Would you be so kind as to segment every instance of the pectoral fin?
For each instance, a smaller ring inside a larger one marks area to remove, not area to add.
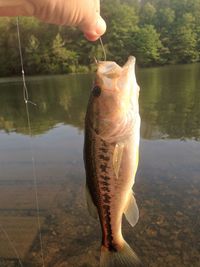
[[[116,176],[118,179],[119,171],[122,159],[124,148],[125,144],[124,146],[124,143],[117,143],[114,150],[113,157],[113,168]]]
[[[139,211],[135,198],[133,194],[133,191],[130,195],[129,202],[128,200],[127,207],[124,213],[127,220],[133,228],[134,225],[135,226],[138,221],[139,217]]]
[[[88,210],[90,215],[95,219],[99,218],[98,217],[98,213],[97,208],[93,202],[92,198],[87,185],[86,185],[85,189],[86,199]]]

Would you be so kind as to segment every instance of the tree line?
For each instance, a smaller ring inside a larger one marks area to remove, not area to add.
[[[114,60],[121,64],[125,62],[130,54],[136,56],[137,62],[140,66],[151,66],[158,65],[196,62],[200,61],[200,0],[127,0],[105,0],[101,2],[101,13],[107,23],[107,33],[102,37],[108,60]],[[22,50],[24,57],[24,64],[27,74],[51,74],[77,72],[87,72],[93,68],[94,56],[98,59],[103,59],[103,52],[99,41],[93,43],[89,42],[85,39],[80,31],[74,28],[44,24],[33,18],[20,18],[20,28],[22,43]],[[16,19],[10,18],[0,18],[0,76],[16,75],[20,73],[20,65],[17,36],[16,23]]]
[[[142,120],[141,131],[141,137],[147,139],[162,138],[179,139],[183,140],[188,139],[192,139],[200,141],[200,107],[199,109],[200,97],[199,82],[200,64],[194,64],[189,66],[185,65],[160,68],[147,68],[137,70],[137,80],[141,87],[140,98],[140,112]],[[27,79],[27,84],[29,91],[29,98],[38,106],[29,105],[30,111],[30,117],[32,128],[32,135],[38,135],[43,134],[59,124],[71,125],[81,131],[84,129],[84,121],[86,109],[93,81],[93,74],[89,75],[74,75],[52,76],[40,79]],[[14,84],[2,83],[0,93],[0,129],[8,133],[15,132],[28,135],[27,120],[26,112],[24,102],[22,95],[22,88],[21,83],[17,82]]]

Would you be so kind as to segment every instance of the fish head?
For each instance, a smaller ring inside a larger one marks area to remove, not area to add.
[[[121,67],[114,62],[110,61],[102,61],[98,63],[98,67],[96,75],[95,85],[91,93],[90,110],[88,115],[93,128],[97,133],[103,136],[108,136],[115,129],[121,127],[128,118],[134,113],[138,112],[139,107],[138,106],[139,86],[137,84],[135,74],[135,57],[130,56],[128,60],[125,65]]]

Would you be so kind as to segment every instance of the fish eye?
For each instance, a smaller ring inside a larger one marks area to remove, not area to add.
[[[99,86],[95,86],[92,91],[93,96],[98,97],[101,95],[101,88]]]

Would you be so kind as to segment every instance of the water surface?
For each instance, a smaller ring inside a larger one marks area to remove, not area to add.
[[[101,237],[99,223],[89,216],[85,204],[84,188],[85,178],[82,156],[84,118],[90,89],[93,82],[93,75],[69,75],[65,76],[33,77],[28,79],[29,97],[37,106],[30,105],[30,117],[32,128],[32,138],[28,135],[27,118],[23,100],[21,79],[0,79],[0,266],[5,267],[17,266],[34,267],[42,266],[37,217],[35,189],[31,159],[31,140],[36,164],[37,190],[40,210],[41,228],[45,266],[64,267],[98,267]],[[200,64],[194,64],[137,70],[138,81],[141,87],[140,96],[140,112],[142,118],[140,156],[140,162],[134,189],[140,211],[140,219],[136,227],[131,228],[124,219],[123,226],[123,232],[126,239],[135,250],[144,263],[150,267],[200,267],[200,257],[200,141]]]

